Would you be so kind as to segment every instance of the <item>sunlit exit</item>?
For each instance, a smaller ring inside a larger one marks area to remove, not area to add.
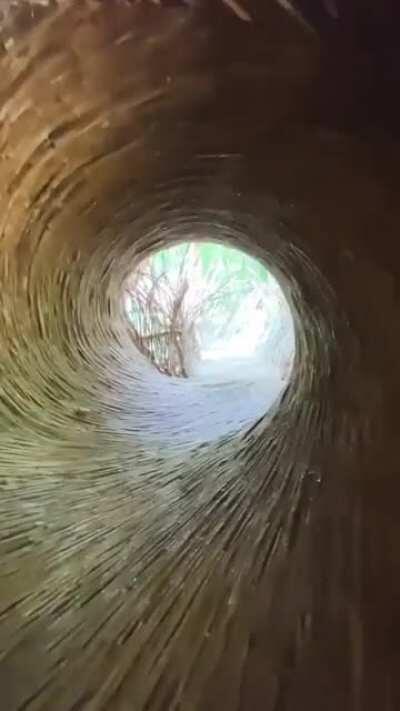
[[[269,368],[276,378],[283,380],[290,374],[294,351],[294,328],[289,306],[277,281],[262,263],[236,248],[213,242],[186,242],[157,252],[141,262],[128,279],[124,296],[125,308],[133,330],[135,342],[141,352],[162,372],[169,375],[188,377],[209,371],[227,372],[240,360],[242,365],[252,362]]]

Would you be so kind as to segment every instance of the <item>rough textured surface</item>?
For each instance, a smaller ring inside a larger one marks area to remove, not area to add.
[[[252,22],[243,22],[223,4],[159,7],[154,3],[67,1],[4,3],[0,76],[0,303],[0,559],[0,686],[4,710],[90,710],[273,711],[394,710],[400,707],[399,662],[398,442],[399,360],[399,148],[396,138],[396,105],[389,79],[382,83],[382,46],[361,49],[353,32],[343,52],[335,44],[322,45],[276,3],[252,2]],[[195,403],[182,411],[185,385],[158,376],[135,353],[121,310],[120,287],[129,267],[143,251],[194,232],[199,236],[224,238],[267,260],[288,296],[297,328],[297,356],[292,378],[280,404],[251,426],[210,441],[192,441],[198,422],[207,418],[211,427],[232,412]]]

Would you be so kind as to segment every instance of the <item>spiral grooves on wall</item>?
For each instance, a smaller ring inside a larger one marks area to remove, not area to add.
[[[259,24],[243,23],[224,8],[164,8],[142,3],[66,2],[55,4],[22,3],[4,15],[0,84],[1,207],[0,412],[0,681],[5,709],[75,710],[80,709],[295,709],[299,692],[309,708],[321,708],[322,685],[304,682],[320,675],[349,709],[360,709],[360,672],[356,633],[360,598],[357,538],[360,534],[359,472],[383,401],[371,368],[374,353],[362,351],[379,321],[352,286],[368,279],[369,247],[362,246],[347,209],[347,199],[356,211],[368,198],[372,211],[380,199],[363,146],[354,137],[317,129],[309,91],[318,74],[316,41],[278,7],[257,5]],[[269,412],[249,414],[245,390],[224,393],[162,376],[136,352],[122,308],[122,285],[132,266],[151,250],[193,237],[226,241],[265,261],[281,285],[291,307],[296,330],[296,359],[289,386]],[[325,634],[342,661],[333,668],[322,664]],[[357,190],[346,177],[351,163]]]

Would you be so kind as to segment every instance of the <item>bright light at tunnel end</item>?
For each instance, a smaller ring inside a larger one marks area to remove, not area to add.
[[[295,347],[294,325],[289,305],[277,280],[262,263],[241,250],[221,243],[192,241],[161,249],[142,260],[126,280],[123,293],[124,309],[138,348],[158,370],[168,375],[190,378],[211,377],[222,380],[249,376],[251,372],[275,381],[282,387],[289,381],[294,359]]]

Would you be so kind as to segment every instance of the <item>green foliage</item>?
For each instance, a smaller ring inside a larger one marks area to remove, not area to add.
[[[250,294],[259,300],[268,281],[268,272],[262,264],[239,250],[217,243],[188,242],[157,252],[139,265],[129,282],[130,304],[129,315],[135,334],[135,340],[143,353],[163,372],[183,376],[187,371],[187,365],[193,355],[201,349],[201,343],[204,337],[208,339],[227,337],[235,315]]]

